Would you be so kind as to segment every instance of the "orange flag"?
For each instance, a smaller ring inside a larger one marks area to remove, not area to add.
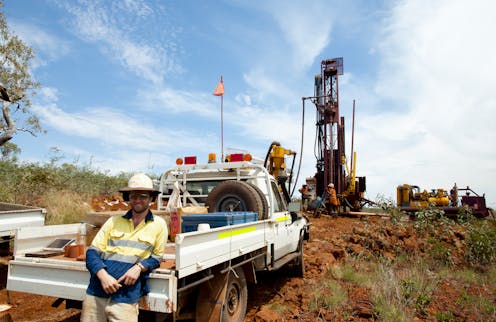
[[[224,92],[224,88],[222,76],[221,77],[221,78],[215,89],[213,93],[214,96],[223,96]]]

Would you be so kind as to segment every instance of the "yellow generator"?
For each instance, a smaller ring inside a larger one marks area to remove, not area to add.
[[[397,186],[397,206],[402,210],[408,213],[414,213],[423,208],[430,206],[443,210],[446,215],[455,215],[459,213],[461,207],[469,208],[474,216],[481,218],[487,217],[491,209],[486,206],[485,195],[480,195],[474,192],[470,187],[462,188],[458,188],[455,182],[455,184],[448,194],[447,190],[443,189],[432,189],[430,193],[426,190],[421,191],[419,186],[405,184]],[[465,195],[463,195],[459,199],[459,191],[465,191]]]
[[[404,184],[397,187],[397,206],[401,208],[422,208],[426,207],[430,205],[438,207],[447,207],[450,203],[450,198],[447,191],[444,189],[432,189],[430,193],[426,190],[421,191],[419,187],[420,186]]]

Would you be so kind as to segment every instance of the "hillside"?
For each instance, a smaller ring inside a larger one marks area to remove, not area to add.
[[[254,287],[249,305],[248,321],[463,321],[494,321],[496,316],[496,282],[494,266],[477,265],[471,268],[466,266],[467,242],[470,233],[466,225],[440,222],[424,224],[407,220],[394,223],[389,218],[369,217],[312,218],[311,239],[305,246],[305,277],[301,279],[273,274],[262,277],[260,282],[264,287]]]
[[[311,240],[304,246],[305,272],[304,278],[294,278],[285,272],[260,274],[257,286],[250,286],[247,321],[484,321],[495,320],[496,308],[496,272],[493,265],[467,265],[471,225],[441,221],[429,222],[403,220],[395,221],[377,216],[349,217],[324,217],[311,219]],[[78,310],[49,307],[55,299],[12,292],[10,296],[13,307],[7,312],[14,321],[69,321],[78,318]],[[0,295],[0,303],[6,304],[6,292],[3,285]],[[493,224],[492,219],[486,219],[485,224]],[[2,266],[4,274],[4,282],[6,266]]]

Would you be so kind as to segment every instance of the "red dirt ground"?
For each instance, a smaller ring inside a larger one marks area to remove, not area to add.
[[[324,308],[314,309],[312,305],[312,295],[327,275],[330,267],[346,263],[352,257],[367,261],[378,256],[394,261],[399,254],[422,253],[427,241],[416,235],[411,223],[407,223],[401,228],[391,226],[388,219],[374,216],[361,218],[355,217],[336,217],[323,216],[319,218],[311,218],[311,238],[304,247],[305,273],[304,278],[295,278],[283,273],[259,274],[257,286],[249,286],[249,297],[246,321],[263,321],[267,322],[288,321],[375,321],[374,306],[371,300],[371,290],[355,283],[339,281],[347,292],[346,304],[329,311]],[[451,279],[445,279],[440,282],[424,312],[416,317],[413,321],[436,321],[436,314],[449,311],[453,318],[449,321],[487,321],[496,319],[493,311],[484,313],[484,310],[472,310],[460,304],[460,299],[472,296],[482,296],[492,308],[496,307],[496,285],[490,284],[482,286],[470,285]],[[55,298],[15,292],[10,292],[11,308],[0,314],[0,321],[45,321],[79,321],[79,309],[64,309],[64,304],[57,308],[50,307]],[[459,229],[445,239],[455,260],[463,257],[463,231]],[[2,274],[1,279],[3,283],[0,293],[0,305],[8,302],[5,287],[6,265],[0,265]]]

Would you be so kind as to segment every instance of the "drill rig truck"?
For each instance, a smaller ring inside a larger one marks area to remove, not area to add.
[[[305,109],[305,101],[310,99],[316,108],[316,135],[315,142],[316,172],[314,176],[306,179],[307,186],[314,188],[316,200],[309,202],[315,209],[326,200],[326,188],[332,183],[336,191],[339,204],[338,213],[349,211],[360,211],[364,205],[372,202],[363,197],[366,190],[366,178],[356,176],[356,154],[353,150],[354,130],[354,113],[355,107],[353,102],[353,118],[351,152],[350,166],[348,166],[345,151],[345,124],[344,117],[340,116],[338,82],[338,77],[343,74],[343,57],[339,58],[329,59],[321,61],[321,73],[315,76],[314,90],[314,96],[302,98],[304,113]]]

